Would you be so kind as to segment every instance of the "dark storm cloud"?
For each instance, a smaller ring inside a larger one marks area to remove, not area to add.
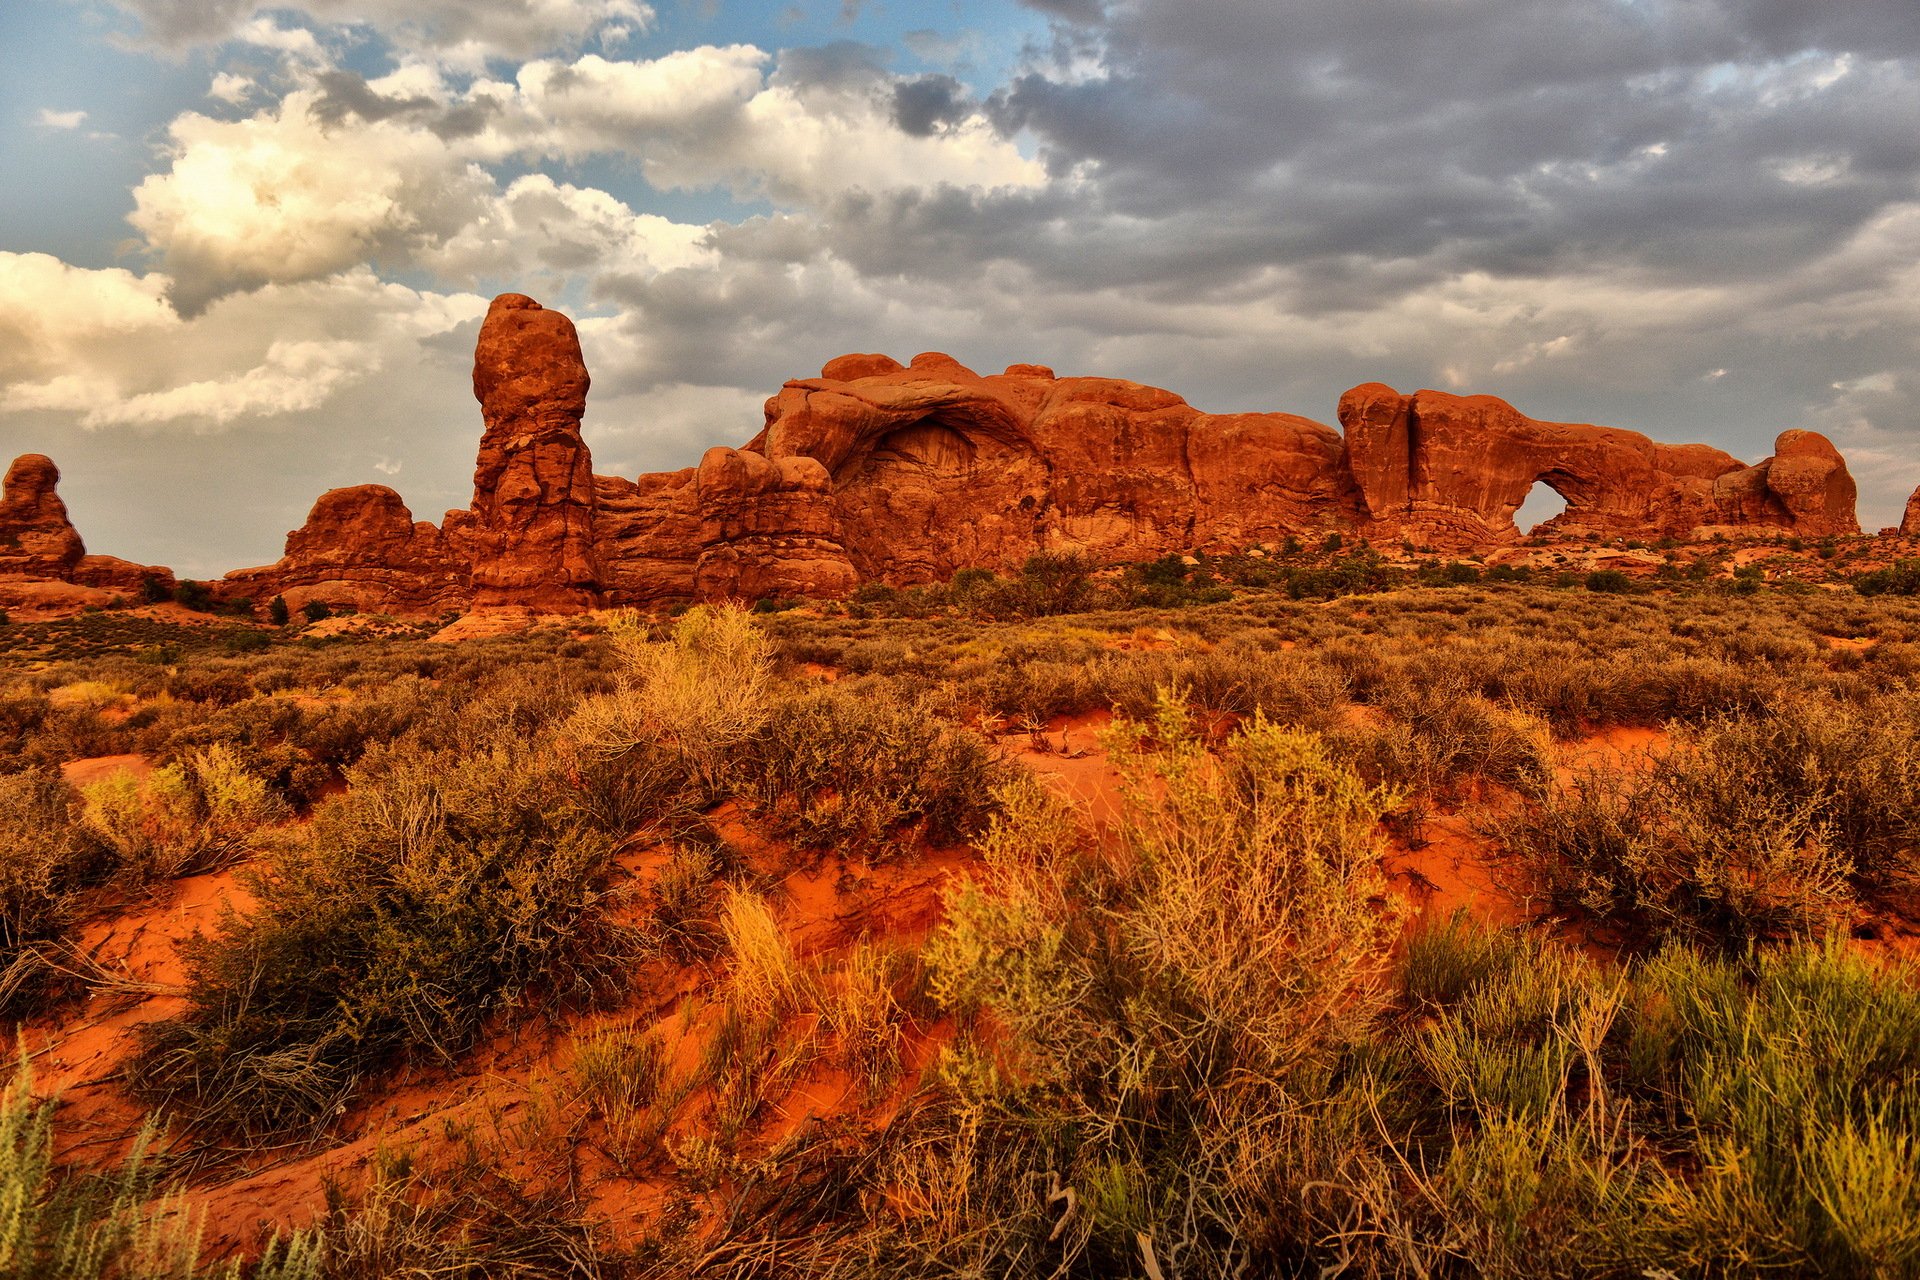
[[[1113,6],[1100,27],[1101,74],[1066,74],[1085,41],[995,92],[987,108],[1001,130],[1035,137],[1055,174],[1082,174],[1089,211],[1184,228],[1205,238],[1153,256],[1184,271],[1213,243],[1221,268],[1261,263],[1313,268],[1324,259],[1381,262],[1427,259],[1436,271],[1550,272],[1576,262],[1644,266],[1708,279],[1775,269],[1825,252],[1895,201],[1913,198],[1920,169],[1920,8],[1906,2],[1834,5],[1743,2],[1630,4],[1559,0],[1273,5],[1262,0],[1136,0]]]
[[[1082,24],[1091,24],[1101,21],[1105,16],[1105,9],[1101,0],[1019,0],[1023,7],[1071,22]]]
[[[888,51],[873,45],[851,40],[838,40],[823,45],[791,48],[781,51],[772,82],[802,90],[814,88],[840,89],[870,86],[887,78]]]
[[[934,74],[899,81],[894,85],[892,119],[903,132],[920,137],[932,136],[942,126],[965,118],[975,108],[964,86],[953,76]]]
[[[353,115],[372,123],[399,117],[418,117],[437,111],[437,105],[432,98],[383,95],[372,89],[362,75],[346,70],[325,70],[314,77],[319,94],[310,108],[311,115],[325,125],[337,125]]]

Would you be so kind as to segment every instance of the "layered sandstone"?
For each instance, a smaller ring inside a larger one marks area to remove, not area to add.
[[[467,565],[452,554],[440,529],[429,522],[416,522],[399,494],[387,486],[367,484],[329,490],[316,501],[303,525],[287,535],[283,557],[273,565],[230,572],[225,580],[235,592],[262,599],[280,594],[296,610],[315,600],[337,610],[347,606],[362,612],[432,614],[463,608],[468,602]]]
[[[1056,377],[1042,366],[1023,365],[983,377],[941,353],[924,353],[906,366],[875,356],[843,357],[826,365],[819,378],[790,382],[767,405],[765,431],[745,448],[777,462],[804,458],[818,464],[829,481],[816,500],[823,509],[812,527],[838,538],[858,579],[907,582],[941,579],[963,567],[1006,565],[1038,550],[1075,550],[1105,562],[1151,558],[1173,550],[1235,548],[1305,530],[1352,527],[1357,507],[1339,436],[1324,425],[1286,414],[1208,415],[1168,391],[1116,379]]]
[[[1908,499],[1904,509],[1902,521],[1897,530],[1899,535],[1907,537],[1920,537],[1920,487]]]
[[[1407,396],[1377,382],[1354,388],[1341,397],[1339,413],[1369,532],[1455,549],[1506,543],[1520,536],[1512,518],[1536,483],[1545,483],[1566,500],[1566,511],[1546,524],[1545,531],[1575,537],[1686,537],[1717,528],[1774,528],[1812,536],[1857,532],[1854,482],[1837,450],[1817,432],[1789,431],[1778,437],[1775,455],[1752,468],[1708,445],[1667,445],[1625,429],[1532,420],[1495,396],[1457,396],[1425,389]]]
[[[471,508],[449,513],[441,530],[414,520],[392,490],[366,485],[325,495],[278,565],[232,575],[235,590],[343,594],[362,608],[428,613],[464,606],[539,612],[705,598],[844,594],[865,581],[904,584],[943,579],[962,568],[1011,566],[1038,550],[1076,551],[1108,564],[1194,550],[1234,551],[1295,536],[1348,532],[1457,550],[1494,548],[1518,539],[1513,517],[1534,484],[1547,483],[1568,501],[1547,531],[1598,540],[1763,529],[1818,535],[1853,532],[1854,483],[1834,446],[1813,432],[1783,432],[1772,457],[1753,467],[1706,445],[1665,445],[1631,430],[1531,420],[1500,399],[1362,385],[1340,399],[1341,433],[1309,419],[1278,413],[1207,415],[1172,392],[1118,379],[1063,377],[1034,364],[982,376],[944,353],[926,352],[906,364],[874,353],[840,356],[767,400],[761,432],[742,447],[710,449],[695,467],[631,478],[595,475],[580,430],[590,380],[571,321],[519,294],[495,299],[477,341],[472,383],[484,417]]]

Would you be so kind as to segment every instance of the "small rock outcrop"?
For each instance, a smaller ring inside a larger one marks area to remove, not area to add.
[[[1566,500],[1566,510],[1545,525],[1545,531],[1578,537],[1686,537],[1717,528],[1776,528],[1812,536],[1856,532],[1854,483],[1838,451],[1818,433],[1791,430],[1780,435],[1774,457],[1752,467],[1709,445],[1667,445],[1625,429],[1532,420],[1495,396],[1457,396],[1425,389],[1407,396],[1377,382],[1350,389],[1338,405],[1353,475],[1362,495],[1368,532],[1451,549],[1503,544],[1520,536],[1512,518],[1536,483],[1546,483]]]
[[[69,582],[86,554],[82,539],[70,522],[67,511],[56,490],[60,473],[52,460],[41,454],[25,454],[15,459],[6,472],[0,495],[0,574]]]
[[[474,353],[473,388],[486,424],[476,463],[472,509],[448,513],[443,530],[459,558],[471,566],[472,603],[477,606],[521,606],[553,612],[578,611],[604,603],[604,577],[597,553],[594,523],[596,496],[590,453],[579,432],[590,381],[572,320],[521,294],[505,294],[492,301]]]
[[[56,489],[61,475],[52,460],[41,454],[25,454],[12,461],[0,490],[0,576],[24,582],[65,583],[102,592],[97,604],[115,595],[131,599],[150,585],[172,592],[176,584],[172,573],[164,567],[142,565],[111,556],[88,554]]]
[[[249,595],[258,600],[281,594],[294,610],[316,600],[336,609],[347,606],[369,613],[436,614],[465,607],[469,596],[466,566],[451,554],[441,530],[430,522],[416,522],[398,493],[386,486],[369,484],[328,490],[316,501],[302,527],[287,534],[284,557],[273,565],[235,571],[225,577],[230,593]]]

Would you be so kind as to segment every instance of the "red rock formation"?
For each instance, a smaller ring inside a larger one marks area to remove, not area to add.
[[[467,567],[453,557],[439,528],[428,522],[416,522],[398,493],[384,485],[361,485],[326,491],[315,503],[302,527],[287,534],[284,557],[274,565],[235,571],[225,578],[229,594],[250,594],[256,601],[280,594],[294,610],[315,599],[335,608],[350,606],[366,613],[435,614],[464,607],[469,594],[464,584]]]
[[[177,585],[171,572],[164,567],[141,565],[110,556],[88,554],[56,490],[60,471],[45,455],[27,454],[15,459],[6,474],[0,497],[0,576],[35,581],[68,583],[105,593],[86,603],[106,603],[112,595],[133,598],[150,582],[170,592]]]
[[[860,580],[927,581],[969,566],[1001,567],[1040,549],[1079,550],[1106,561],[1148,558],[1174,550],[1229,549],[1317,528],[1352,528],[1358,510],[1337,434],[1321,424],[1284,414],[1207,415],[1167,391],[1118,380],[1057,377],[1044,366],[1023,365],[983,378],[942,353],[923,353],[905,368],[876,356],[845,357],[829,363],[819,378],[791,382],[767,404],[767,428],[746,449],[774,460],[811,459],[825,471],[838,528],[824,516],[794,535],[839,540]]]
[[[1192,550],[1237,550],[1294,535],[1346,530],[1466,550],[1515,540],[1513,516],[1534,483],[1549,483],[1569,504],[1550,530],[1593,537],[1686,535],[1702,528],[1775,528],[1816,535],[1853,531],[1853,482],[1832,444],[1809,432],[1784,432],[1773,457],[1752,468],[1706,445],[1665,446],[1633,431],[1531,420],[1496,398],[1401,393],[1375,383],[1353,389],[1339,402],[1346,438],[1315,421],[1284,414],[1205,415],[1171,392],[1116,379],[1064,378],[1037,364],[982,377],[941,352],[922,353],[905,366],[882,354],[852,354],[828,362],[818,377],[788,382],[766,405],[764,430],[744,447],[711,449],[697,467],[632,479],[594,476],[580,430],[589,380],[572,322],[518,294],[495,299],[477,341],[473,385],[485,419],[471,509],[448,513],[443,535],[412,520],[393,491],[371,486],[327,494],[277,565],[232,576],[256,594],[343,593],[361,607],[431,613],[461,604],[548,612],[694,598],[843,594],[865,580],[904,584],[945,578],[960,568],[1014,565],[1038,549],[1076,550],[1108,563]]]
[[[1583,537],[1687,536],[1704,527],[1757,525],[1817,536],[1856,531],[1853,482],[1834,446],[1814,432],[1790,431],[1780,436],[1776,456],[1752,468],[1708,445],[1664,445],[1631,430],[1531,420],[1493,396],[1460,397],[1428,390],[1405,396],[1382,384],[1365,384],[1344,394],[1338,409],[1371,532],[1459,550],[1511,541],[1520,534],[1511,519],[1535,483],[1546,483],[1567,501],[1566,511],[1545,525],[1550,532]]]
[[[482,326],[475,353],[473,387],[486,421],[475,472],[472,510],[449,513],[443,528],[457,555],[472,567],[472,601],[476,606],[515,605],[561,612],[593,607],[604,601],[603,573],[596,550],[594,521],[596,494],[590,454],[579,433],[590,381],[572,320],[520,294],[496,297]]]
[[[1896,532],[1901,536],[1910,537],[1920,537],[1920,488],[1916,488],[1905,505],[1902,520]]]
[[[51,459],[39,454],[25,454],[15,459],[7,471],[0,494],[0,573],[42,579],[69,581],[85,555],[85,547],[56,491],[60,473]]]

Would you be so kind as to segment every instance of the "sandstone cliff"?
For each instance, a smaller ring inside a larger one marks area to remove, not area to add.
[[[351,601],[363,608],[418,613],[500,605],[555,612],[698,598],[843,595],[862,583],[942,580],[963,567],[1005,567],[1040,549],[1078,551],[1108,563],[1194,550],[1234,551],[1291,536],[1349,532],[1456,552],[1492,549],[1520,538],[1512,518],[1536,483],[1556,489],[1567,504],[1545,531],[1589,539],[1677,537],[1773,530],[1812,537],[1857,533],[1854,481],[1835,446],[1812,431],[1781,432],[1773,455],[1752,467],[1708,445],[1666,445],[1632,430],[1531,420],[1500,399],[1360,385],[1339,400],[1341,432],[1293,414],[1204,414],[1171,392],[1118,379],[1063,377],[1034,364],[984,376],[937,352],[902,363],[877,353],[841,356],[767,400],[761,432],[742,447],[710,449],[694,468],[633,478],[595,476],[580,430],[590,381],[572,322],[520,294],[495,299],[477,341],[472,384],[484,417],[471,508],[449,513],[441,528],[414,520],[394,491],[370,484],[324,494],[278,564],[229,575],[233,593]],[[53,490],[53,464],[32,454],[14,463],[0,510],[0,572],[84,579],[89,561]],[[1902,528],[1920,534],[1920,494]]]
[[[288,534],[283,558],[273,565],[234,571],[225,577],[230,589],[260,601],[280,594],[294,610],[316,600],[334,608],[349,606],[362,611],[430,615],[463,608],[469,603],[468,565],[452,556],[441,530],[429,522],[415,522],[398,493],[385,486],[368,484],[326,491],[315,503],[302,527]]]
[[[1535,483],[1546,483],[1566,500],[1566,511],[1546,525],[1547,532],[1579,537],[1688,537],[1717,528],[1774,528],[1811,536],[1857,532],[1854,482],[1837,450],[1823,436],[1802,430],[1781,433],[1774,456],[1751,468],[1709,445],[1665,445],[1631,430],[1533,420],[1491,395],[1463,397],[1427,390],[1407,396],[1377,382],[1350,389],[1338,404],[1354,477],[1363,497],[1368,532],[1459,550],[1513,541],[1519,535],[1512,518]]]

